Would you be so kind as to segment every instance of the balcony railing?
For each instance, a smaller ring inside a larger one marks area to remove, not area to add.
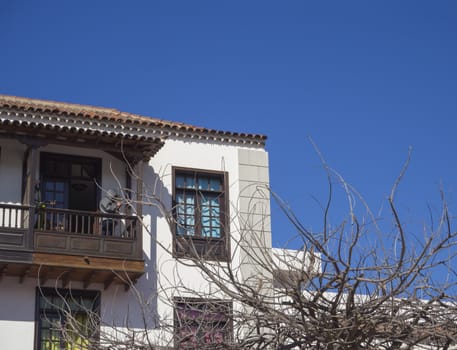
[[[0,227],[2,231],[14,231],[28,229],[29,225],[29,212],[30,208],[27,206],[7,204],[0,204]]]
[[[0,204],[0,249],[25,249],[35,251],[50,251],[71,254],[91,254],[95,256],[114,256],[118,258],[142,258],[142,243],[141,228],[138,217],[130,215],[122,215],[44,207],[40,208],[10,204]]]
[[[65,209],[51,208],[39,208],[36,212],[36,216],[35,231],[46,232],[54,232],[59,233],[63,232],[71,234],[86,235],[99,235],[132,239],[136,238],[137,222],[137,216],[132,216],[112,214],[106,214],[98,212],[78,211]]]

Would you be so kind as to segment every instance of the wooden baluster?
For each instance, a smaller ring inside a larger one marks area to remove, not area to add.
[[[0,226],[6,227],[5,226],[5,208],[2,207],[1,215],[1,219]]]

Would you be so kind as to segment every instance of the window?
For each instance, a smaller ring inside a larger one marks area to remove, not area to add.
[[[90,347],[90,342],[96,340],[98,332],[97,317],[90,317],[98,314],[99,308],[99,292],[54,289],[48,288],[37,289],[36,333],[36,350],[88,350]]]
[[[196,253],[200,256],[210,259],[223,259],[227,257],[228,232],[227,197],[226,192],[227,174],[220,172],[208,172],[175,168],[174,173],[174,207],[175,229],[175,253],[179,256],[184,256]]]
[[[41,200],[52,207],[76,210],[97,211],[97,200],[99,195],[97,185],[101,183],[101,160],[96,158],[82,157],[48,153],[42,153],[40,162],[41,188]]]
[[[97,184],[101,184],[101,160],[96,158],[82,157],[48,153],[42,152],[40,162],[40,186],[41,192],[38,193],[37,201],[42,210],[47,208],[56,209],[68,209],[74,212],[79,212],[79,215],[68,215],[68,212],[56,210],[47,211],[46,215],[42,214],[38,224],[38,228],[49,230],[65,231],[73,233],[93,233],[94,223],[94,216],[81,215],[81,211],[85,211],[96,212],[100,192]]]
[[[226,301],[213,301],[194,299],[183,299],[175,301],[175,348],[180,349],[204,349],[209,348],[213,349],[224,348],[228,348],[228,344],[232,337],[232,324],[230,320],[231,311],[232,311],[231,303]]]

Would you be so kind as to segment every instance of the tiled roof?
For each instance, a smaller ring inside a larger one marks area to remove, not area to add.
[[[108,132],[111,136],[136,137],[146,139],[159,137],[164,138],[171,136],[186,138],[196,138],[206,140],[214,140],[223,142],[261,145],[265,144],[266,136],[257,134],[242,133],[222,131],[148,117],[119,111],[115,109],[35,99],[4,95],[0,95],[0,109],[7,110],[16,115],[28,115],[35,119],[26,121],[28,126],[32,123],[48,128],[74,128],[76,132],[88,132],[87,130],[104,133]],[[14,121],[10,112],[7,118],[2,114],[1,123],[22,123],[22,119]]]

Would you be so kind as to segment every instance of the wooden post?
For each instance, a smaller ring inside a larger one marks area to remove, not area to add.
[[[133,190],[132,185],[132,179],[130,167],[131,167],[131,163],[127,161],[125,164],[125,168],[126,184],[127,191],[124,191],[124,196],[126,196],[126,198],[129,204],[126,209],[126,215],[131,215],[132,213],[132,207],[131,209],[132,201],[132,194]]]
[[[38,146],[32,145],[28,154],[29,158],[27,161],[27,172],[26,170],[27,178],[27,186],[26,203],[23,203],[29,206],[29,225],[28,232],[26,240],[26,247],[33,250],[34,242],[34,235],[35,215],[36,211],[35,194],[37,182],[36,177],[37,170],[38,164]]]
[[[138,219],[137,220],[136,230],[137,256],[138,258],[142,259],[143,255],[143,237],[142,233],[143,233],[142,219],[143,211],[142,212],[143,206],[143,185],[144,167],[144,163],[141,159],[136,166],[137,181],[136,198],[136,211]]]

